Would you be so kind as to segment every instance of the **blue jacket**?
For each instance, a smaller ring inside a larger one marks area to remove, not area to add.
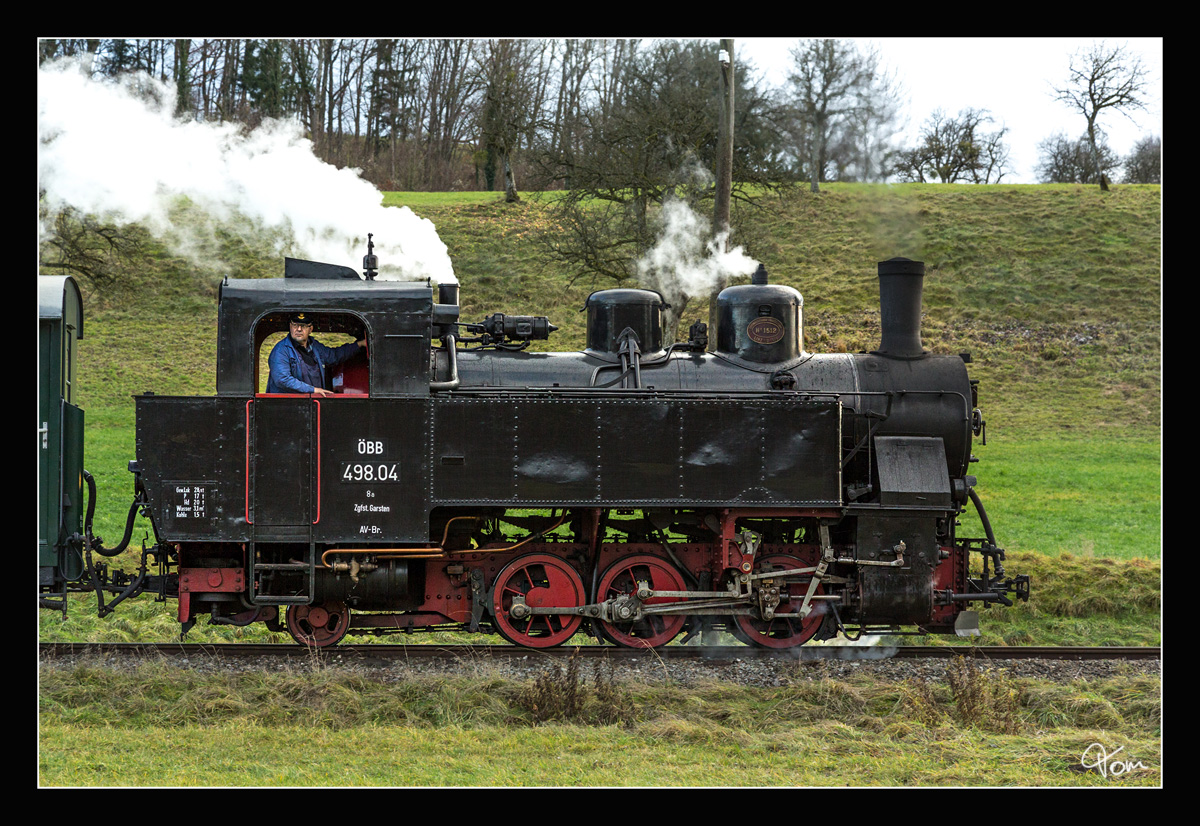
[[[271,352],[268,360],[270,372],[266,390],[267,393],[290,393],[305,394],[313,392],[315,386],[302,380],[302,363],[293,340],[289,334],[275,345]],[[339,364],[353,356],[359,349],[357,342],[350,342],[336,348],[330,348],[309,337],[309,350],[316,360],[318,372],[324,382],[324,368]]]

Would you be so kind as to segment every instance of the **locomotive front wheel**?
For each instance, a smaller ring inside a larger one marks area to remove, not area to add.
[[[286,624],[289,634],[301,645],[316,647],[325,647],[335,645],[345,636],[350,624],[350,611],[343,603],[334,601],[318,604],[289,606],[286,615]]]
[[[792,617],[774,617],[765,619],[757,615],[739,615],[735,617],[736,630],[734,634],[738,639],[755,646],[777,649],[787,648],[800,645],[812,638],[820,628],[824,619],[825,607],[823,601],[815,601],[811,603],[812,611],[804,620]],[[779,601],[774,610],[774,614],[798,612],[809,587],[809,580],[790,580],[780,588]],[[791,570],[810,566],[798,557],[782,554],[773,554],[758,558],[755,567],[755,574],[770,571]],[[822,587],[818,586],[816,594],[824,593]]]
[[[639,555],[617,561],[606,570],[598,584],[597,601],[601,602],[625,595],[636,594],[640,583],[646,583],[650,589],[658,591],[681,591],[687,589],[682,575],[674,565],[651,555]],[[636,621],[622,622],[618,620],[600,623],[602,635],[619,646],[637,648],[656,648],[674,639],[682,630],[687,618],[685,614],[648,614]],[[645,601],[644,605],[663,604],[678,601],[676,597],[654,597]]]
[[[574,568],[564,561],[549,554],[533,553],[518,558],[509,563],[496,577],[491,603],[493,616],[497,630],[506,640],[523,647],[548,648],[562,644],[574,635],[582,623],[581,615],[529,614],[522,616],[523,608],[575,608],[584,605],[586,592],[581,578]]]

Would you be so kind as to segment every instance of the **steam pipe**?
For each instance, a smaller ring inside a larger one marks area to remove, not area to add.
[[[83,544],[85,555],[85,571],[89,576],[98,601],[98,616],[103,617],[112,612],[116,605],[133,595],[140,592],[147,575],[147,550],[143,548],[138,576],[111,602],[106,605],[98,572],[92,563],[91,553],[93,549],[102,555],[108,557],[115,557],[127,548],[132,532],[133,525],[139,503],[136,498],[131,505],[127,518],[125,533],[120,544],[113,549],[106,549],[95,540],[92,533],[92,520],[94,515],[96,495],[95,483],[91,474],[84,470],[83,475],[88,487],[88,506],[85,518]]]
[[[968,494],[975,507],[985,532],[988,541],[991,546],[996,547],[996,541],[992,527],[980,498],[973,487],[968,489]]]
[[[452,390],[457,389],[460,385],[460,379],[458,372],[456,354],[456,341],[454,333],[450,333],[442,337],[443,342],[448,354],[450,370],[450,378],[446,381],[430,381],[430,390]]]

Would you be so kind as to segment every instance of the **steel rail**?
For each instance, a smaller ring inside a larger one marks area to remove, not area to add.
[[[651,650],[599,645],[573,646],[565,645],[551,649],[532,649],[509,645],[402,645],[386,644],[340,645],[322,649],[312,649],[293,644],[115,643],[78,643],[39,642],[40,657],[120,655],[168,658],[198,656],[237,658],[256,656],[261,657],[299,658],[393,660],[451,658],[505,658],[538,656],[554,659],[578,655],[585,658],[600,657],[716,660],[775,659],[807,661],[830,660],[946,659],[957,657],[991,660],[1131,660],[1162,659],[1160,646],[1113,646],[1091,647],[1053,646],[897,646],[809,645],[779,650],[740,646],[670,645]]]

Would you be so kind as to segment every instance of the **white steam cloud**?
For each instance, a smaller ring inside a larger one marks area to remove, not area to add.
[[[669,296],[675,295],[696,296],[706,294],[722,279],[752,274],[759,263],[745,254],[741,246],[726,250],[727,231],[712,235],[711,222],[695,212],[682,200],[666,200],[661,211],[662,229],[655,245],[638,262],[637,266],[641,282]]]
[[[247,219],[290,235],[290,248],[276,250],[282,254],[357,268],[367,250],[367,233],[372,233],[382,278],[431,279],[443,284],[455,282],[451,260],[432,223],[406,208],[383,207],[381,193],[351,169],[338,169],[318,159],[294,121],[272,121],[247,134],[239,125],[190,122],[174,118],[175,90],[144,75],[104,81],[90,80],[73,60],[44,65],[38,72],[39,184],[51,214],[67,207],[120,222],[139,222],[160,237],[175,241],[177,253],[188,254],[189,240],[170,220],[170,205],[185,196],[214,223],[236,231]]]

